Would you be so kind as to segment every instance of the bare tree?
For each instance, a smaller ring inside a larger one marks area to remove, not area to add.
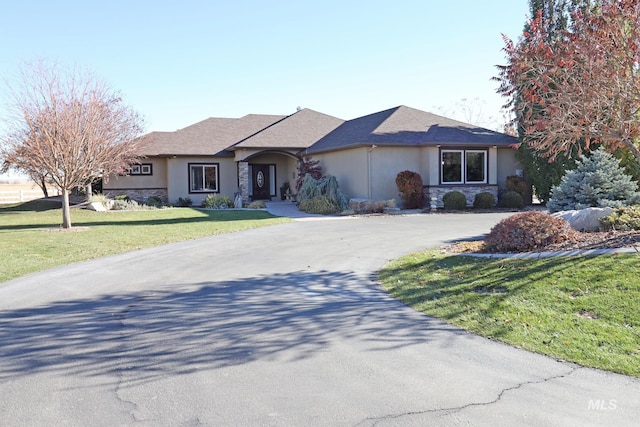
[[[63,198],[62,228],[71,228],[69,194],[72,189],[85,186],[97,178],[124,172],[130,164],[140,161],[140,136],[143,130],[143,122],[139,115],[124,103],[120,95],[89,72],[67,71],[44,60],[21,68],[16,84],[9,84],[12,100],[7,132],[2,138],[0,154],[4,160],[4,168],[13,168],[31,174],[35,172],[61,189]]]

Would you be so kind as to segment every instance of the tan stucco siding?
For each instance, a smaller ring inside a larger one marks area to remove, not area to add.
[[[516,159],[515,154],[517,150],[510,148],[501,148],[497,150],[497,183],[501,190],[506,188],[506,178],[509,176],[516,175],[516,171],[523,168]]]
[[[349,198],[366,198],[368,193],[367,176],[367,152],[368,148],[361,147],[352,149],[313,155],[313,159],[319,160],[324,175],[332,175],[336,177],[341,190]]]
[[[420,148],[408,147],[379,147],[370,151],[371,161],[371,168],[370,172],[371,182],[370,198],[374,200],[379,200],[398,199],[399,195],[395,180],[399,172],[407,170],[419,173],[424,181],[424,177],[427,171]]]
[[[425,161],[427,154],[419,148],[409,147],[359,147],[359,148],[315,155],[314,158],[321,161],[323,173],[333,175],[337,178],[341,189],[350,198],[364,198],[378,200],[398,199],[398,193],[395,180],[398,173],[405,170],[410,170],[420,173],[423,178],[428,172]]]
[[[424,147],[424,154],[426,159],[427,171],[423,176],[423,185],[439,185],[440,181],[440,151],[438,147]]]
[[[112,176],[103,183],[103,190],[125,190],[130,189],[134,190],[141,189],[167,189],[167,163],[165,158],[147,158],[141,161],[142,164],[152,164],[152,175],[138,175],[116,176]]]

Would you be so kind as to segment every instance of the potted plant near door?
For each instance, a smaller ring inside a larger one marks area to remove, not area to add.
[[[291,193],[290,192],[290,186],[289,182],[284,182],[282,186],[280,188],[281,195],[281,199],[283,202],[286,198],[287,194]]]

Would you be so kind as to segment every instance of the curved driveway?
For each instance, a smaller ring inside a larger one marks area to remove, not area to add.
[[[421,314],[388,297],[375,283],[375,271],[391,259],[454,239],[485,234],[503,214],[449,215],[443,214],[327,220],[310,220],[185,242],[71,265],[0,284],[0,425],[157,426],[284,425],[368,426],[373,425],[577,425],[636,425],[640,416],[640,380],[583,368],[479,338]]]

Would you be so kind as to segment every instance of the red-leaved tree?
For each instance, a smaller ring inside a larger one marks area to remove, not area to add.
[[[579,10],[574,14],[572,27],[551,44],[546,33],[546,26],[541,13],[533,17],[518,44],[504,36],[508,64],[500,67],[500,93],[510,99],[507,106],[513,109],[518,123],[529,137],[532,147],[552,160],[560,153],[572,153],[572,148],[580,154],[583,148],[579,142],[584,141],[584,149],[589,149],[591,143],[599,143],[611,151],[621,147],[627,148],[640,164],[638,142],[640,135],[640,77],[638,65],[640,61],[640,3],[636,0],[604,0],[600,10],[583,12]]]

